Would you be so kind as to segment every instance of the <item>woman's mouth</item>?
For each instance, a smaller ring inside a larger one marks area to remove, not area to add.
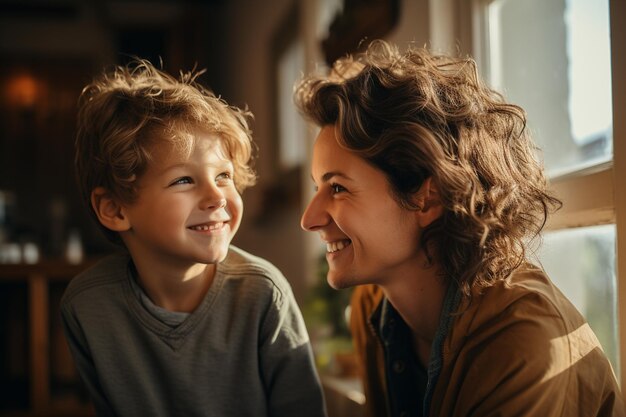
[[[351,241],[348,239],[344,239],[346,240],[341,240],[332,242],[328,242],[326,243],[326,247],[327,253],[334,253],[339,251],[345,248],[351,244]]]

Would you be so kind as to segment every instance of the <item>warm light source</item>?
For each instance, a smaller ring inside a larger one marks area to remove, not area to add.
[[[8,79],[5,91],[5,97],[8,104],[12,107],[23,109],[34,107],[40,92],[38,82],[34,77],[29,74],[21,73],[23,74],[18,74]]]

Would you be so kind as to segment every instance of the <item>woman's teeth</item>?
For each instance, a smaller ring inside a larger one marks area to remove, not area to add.
[[[219,223],[210,224],[210,225],[205,224],[201,225],[193,226],[190,227],[191,230],[202,231],[207,231],[216,230],[222,228],[224,224],[223,222],[219,222]]]
[[[343,241],[329,242],[326,245],[328,254],[329,253],[331,253],[336,252],[343,249],[351,244],[351,241],[347,240],[341,240]]]

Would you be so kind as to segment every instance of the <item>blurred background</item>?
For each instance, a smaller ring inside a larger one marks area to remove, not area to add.
[[[69,278],[112,250],[90,219],[76,191],[73,168],[73,143],[77,98],[83,86],[108,66],[127,63],[131,56],[146,58],[174,74],[196,68],[207,68],[199,80],[231,104],[248,108],[256,115],[252,127],[259,152],[256,164],[259,184],[244,193],[245,216],[235,244],[276,264],[288,278],[305,315],[328,396],[330,415],[358,416],[363,399],[355,374],[345,317],[350,291],[333,291],[326,286],[324,252],[318,237],[301,231],[298,220],[312,192],[308,161],[316,130],[301,120],[292,103],[293,84],[306,72],[325,71],[336,58],[358,50],[370,40],[381,37],[404,48],[410,43],[448,53],[474,56],[485,79],[525,108],[556,190],[566,203],[563,211],[549,224],[544,247],[536,255],[562,289],[590,319],[618,373],[622,334],[619,330],[621,298],[616,265],[626,256],[618,250],[626,213],[626,197],[615,179],[626,175],[626,153],[617,137],[624,134],[624,84],[610,74],[625,73],[623,45],[609,39],[624,39],[624,1],[592,0],[25,0],[0,0],[0,415],[92,415],[88,400],[74,369],[60,329],[58,303]]]

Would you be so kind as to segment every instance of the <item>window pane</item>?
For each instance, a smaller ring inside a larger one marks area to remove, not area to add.
[[[306,129],[304,121],[297,111],[293,103],[293,86],[301,76],[304,66],[304,48],[300,40],[293,40],[288,46],[279,59],[277,66],[279,122],[278,126],[279,146],[279,159],[281,168],[287,170],[301,165],[305,157],[305,139]]]
[[[504,92],[509,100],[523,107],[528,112],[528,125],[541,148],[547,169],[553,176],[612,159],[612,123],[609,22],[608,0],[496,0],[491,2],[488,9],[489,77],[494,88]]]
[[[546,271],[552,280],[573,303],[586,318],[599,339],[617,374],[619,374],[618,341],[615,259],[615,225],[605,225],[583,228],[579,228],[545,233],[542,248],[538,255]]]

